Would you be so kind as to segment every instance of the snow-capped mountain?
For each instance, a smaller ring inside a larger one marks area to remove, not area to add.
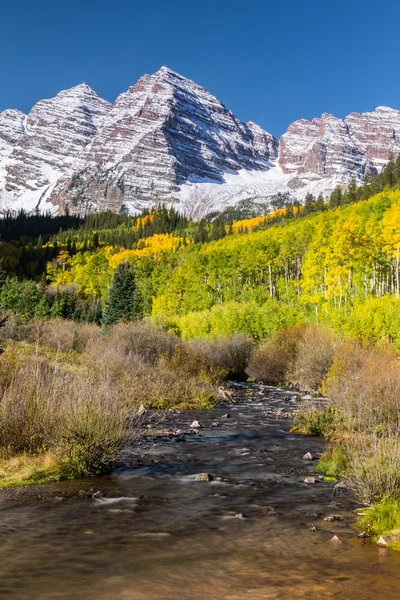
[[[268,170],[276,160],[278,143],[275,138],[255,125],[242,123],[218,100],[203,88],[164,67],[152,76],[145,75],[132,87],[118,97],[103,125],[82,154],[86,168],[75,175],[73,180],[67,177],[60,180],[50,196],[52,202],[75,205],[81,207],[119,208],[122,204],[132,211],[142,208],[155,201],[178,201],[180,186],[190,180],[208,180],[221,184],[224,180],[224,174],[242,169],[261,171]]]
[[[111,104],[101,99],[86,83],[61,92],[51,99],[38,102],[27,116],[15,110],[0,112],[0,209],[17,208],[63,211],[67,208],[80,212],[103,209],[136,211],[162,201],[174,205],[195,218],[250,197],[264,199],[278,192],[290,191],[301,200],[307,192],[328,194],[336,185],[347,185],[352,178],[360,181],[365,171],[380,169],[391,152],[400,153],[400,111],[380,106],[371,113],[352,113],[344,121],[326,113],[311,121],[302,119],[291,124],[279,141],[253,122],[243,123],[216,98],[200,86],[165,67],[152,75],[145,75]]]
[[[5,111],[0,114],[0,199],[9,206],[25,206],[30,209],[39,203],[41,197],[46,194],[61,176],[83,166],[79,158],[83,150],[103,123],[112,105],[101,99],[86,83],[61,92],[51,99],[38,102],[27,116],[17,111]],[[3,139],[6,145],[2,152]]]

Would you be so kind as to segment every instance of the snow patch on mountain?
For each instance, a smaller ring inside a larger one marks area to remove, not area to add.
[[[315,178],[311,177],[307,180],[303,179],[303,187],[294,191],[291,185],[292,177],[291,173],[284,173],[280,166],[276,166],[265,172],[251,171],[243,169],[235,173],[227,173],[224,177],[224,183],[218,184],[209,181],[205,182],[187,182],[181,186],[180,191],[176,194],[175,207],[180,209],[186,214],[195,220],[201,218],[210,212],[223,210],[228,207],[236,205],[239,201],[251,198],[264,202],[274,195],[280,193],[289,193],[301,202],[309,192],[317,197],[321,192],[324,196],[344,181],[339,175],[334,175],[328,178]]]
[[[62,212],[67,209],[78,212],[105,210],[136,212],[163,202],[182,210],[194,218],[200,218],[210,211],[221,210],[249,197],[264,200],[278,192],[288,192],[301,201],[308,193],[328,195],[337,185],[346,186],[353,179],[360,183],[366,171],[379,171],[387,161],[390,153],[400,154],[400,111],[382,106],[368,113],[352,113],[343,120],[326,113],[310,121],[301,119],[291,124],[279,142],[269,133],[253,122],[242,122],[216,98],[201,86],[165,67],[151,75],[145,75],[111,104],[102,99],[86,83],[63,91],[53,98],[39,101],[27,115],[15,110],[0,112],[0,209],[20,209]]]

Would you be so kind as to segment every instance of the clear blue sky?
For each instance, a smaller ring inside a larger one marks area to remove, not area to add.
[[[342,117],[353,111],[363,112],[384,104],[400,109],[399,47],[400,4],[394,0],[337,0],[333,2],[310,0],[269,1],[265,0],[205,0],[198,2],[187,0],[80,0],[1,0],[0,66],[0,109],[17,108],[27,112],[38,99],[54,96],[59,91],[85,81],[106,99],[112,101],[145,73],[152,73],[165,65],[198,82],[219,98],[242,120],[252,120],[278,136],[297,118],[311,118],[327,111]]]

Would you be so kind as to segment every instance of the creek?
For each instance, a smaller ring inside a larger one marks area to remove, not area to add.
[[[400,598],[400,555],[377,547],[371,540],[358,538],[354,525],[354,509],[357,505],[351,495],[331,482],[321,481],[315,469],[316,461],[302,460],[308,451],[316,458],[324,449],[324,440],[290,434],[290,417],[296,409],[298,394],[278,388],[237,383],[232,385],[232,401],[223,402],[210,411],[169,412],[163,422],[155,426],[158,435],[148,437],[125,455],[123,464],[111,476],[3,491],[0,496],[0,598],[10,600],[291,600],[299,598],[318,600],[337,598],[368,600],[378,597],[393,600]],[[79,489],[101,490],[102,498],[79,498]],[[195,481],[199,473],[211,473],[212,481]],[[324,521],[324,516],[341,515],[344,520]],[[203,426],[196,432],[189,428],[195,419]],[[303,480],[315,476],[318,483],[307,485]],[[342,543],[330,541],[335,534]]]

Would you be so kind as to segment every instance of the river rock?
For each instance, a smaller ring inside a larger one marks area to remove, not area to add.
[[[333,543],[338,544],[342,544],[342,543],[338,536],[334,535],[331,539],[330,541]]]
[[[325,516],[323,520],[329,522],[331,522],[339,520],[344,520],[344,517],[341,515],[330,515],[326,517]]]
[[[228,477],[223,477],[222,480],[223,483],[234,485],[237,485],[237,481],[232,478]]]
[[[203,427],[202,426],[199,422],[198,420],[195,420],[191,423],[190,428],[194,429],[198,429]]]
[[[201,482],[208,482],[213,481],[213,477],[211,474],[207,473],[199,473],[196,477],[196,481]]]
[[[230,418],[230,414],[228,413],[227,413],[223,415],[222,414],[221,418],[226,419]]]
[[[388,547],[390,543],[396,542],[400,542],[400,537],[395,535],[388,535],[384,536],[380,536],[377,542],[377,545],[381,547],[387,548]]]
[[[304,484],[305,483],[309,485],[312,484],[316,484],[318,481],[319,480],[314,477],[308,477],[304,480]]]
[[[268,507],[263,507],[261,510],[262,513],[266,515],[276,515],[277,513],[274,507],[266,506]]]
[[[95,490],[91,489],[92,490],[84,490],[82,489],[78,491],[78,497],[81,498],[92,498],[95,493]]]
[[[308,452],[307,453],[303,455],[302,460],[308,461],[312,461],[313,459],[312,453]]]

